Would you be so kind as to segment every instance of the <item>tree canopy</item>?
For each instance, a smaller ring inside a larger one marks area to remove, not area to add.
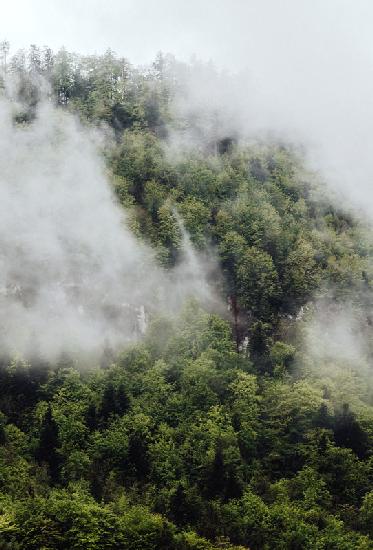
[[[0,547],[6,549],[92,549],[158,550],[373,549],[373,404],[371,327],[373,234],[361,220],[334,204],[333,198],[304,166],[300,152],[281,143],[247,143],[229,135],[204,137],[195,148],[180,140],[179,150],[173,154],[172,139],[187,128],[199,131],[198,119],[176,117],[172,103],[179,88],[180,63],[160,53],[151,68],[138,69],[109,50],[104,55],[84,56],[32,46],[28,52],[19,52],[7,61],[7,72],[18,80],[18,98],[22,107],[15,115],[15,124],[29,124],[37,114],[37,105],[41,101],[40,82],[48,82],[48,100],[78,116],[83,124],[111,128],[114,136],[103,152],[116,199],[128,213],[130,226],[137,235],[153,247],[157,259],[166,269],[178,264],[181,252],[180,218],[196,250],[215,254],[222,276],[215,284],[222,303],[229,305],[225,313],[207,311],[192,298],[175,316],[152,315],[144,337],[116,353],[107,350],[88,367],[66,356],[54,365],[39,359],[3,358],[0,367]],[[347,302],[355,309],[367,344],[357,361],[321,353],[321,336],[306,337],[319,299],[330,316]]]

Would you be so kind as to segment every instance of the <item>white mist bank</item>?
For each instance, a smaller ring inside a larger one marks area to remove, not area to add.
[[[171,139],[193,146],[209,136],[223,138],[230,135],[243,139],[271,139],[302,146],[311,169],[320,173],[321,178],[336,191],[342,204],[347,203],[364,212],[373,220],[373,157],[371,153],[371,142],[373,134],[373,42],[371,30],[373,19],[373,5],[366,0],[358,0],[352,3],[345,0],[316,0],[308,3],[291,0],[280,2],[273,0],[246,2],[239,0],[233,4],[223,0],[213,4],[208,0],[205,5],[210,7],[198,20],[196,29],[189,29],[193,36],[203,28],[209,31],[204,42],[200,36],[196,36],[196,54],[203,61],[195,60],[190,64],[175,62],[180,83],[174,106],[175,112],[187,121],[192,121],[192,125],[185,124],[185,132],[175,132]],[[189,14],[198,11],[194,1],[187,5]],[[170,47],[169,52],[178,51]]]
[[[116,204],[106,177],[104,165],[95,139],[74,117],[45,103],[41,104],[35,121],[31,125],[18,126],[13,123],[15,104],[3,98],[0,103],[0,353],[38,354],[53,361],[61,352],[94,353],[109,345],[115,348],[138,336],[144,325],[138,322],[145,309],[159,311],[176,309],[188,295],[207,300],[211,298],[210,290],[205,280],[206,272],[189,242],[184,236],[184,259],[174,272],[169,274],[157,266],[151,250],[135,239],[127,227],[124,211]]]

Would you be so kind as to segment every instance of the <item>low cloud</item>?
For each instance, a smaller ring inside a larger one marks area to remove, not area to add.
[[[25,355],[38,353],[48,359],[55,359],[62,351],[73,353],[94,353],[109,345],[115,348],[139,336],[144,328],[144,312],[176,309],[190,295],[202,299],[211,299],[211,292],[205,280],[206,271],[184,232],[184,259],[174,272],[167,273],[158,266],[151,250],[133,236],[126,225],[126,215],[116,202],[111,190],[99,150],[100,140],[97,135],[82,127],[75,117],[55,108],[49,102],[41,102],[34,122],[26,125],[15,125],[13,119],[18,105],[3,97],[0,102],[0,269],[0,348],[3,354],[19,352]]]

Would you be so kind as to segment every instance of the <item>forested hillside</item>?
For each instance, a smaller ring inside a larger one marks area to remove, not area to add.
[[[248,140],[226,131],[221,112],[193,113],[175,109],[176,99],[183,95],[183,79],[192,68],[160,53],[151,68],[136,68],[110,51],[104,55],[86,57],[34,47],[3,62],[3,94],[16,94],[14,125],[27,128],[38,115],[38,107],[46,101],[74,114],[86,128],[99,127],[108,137],[101,146],[114,195],[127,214],[128,225],[139,240],[151,247],[160,266],[169,270],[178,265],[183,252],[184,228],[195,250],[204,258],[217,303],[203,304],[191,296],[180,310],[168,315],[149,311],[146,335],[118,351],[108,347],[90,364],[63,353],[55,363],[40,357],[2,356],[0,372],[0,549],[77,549],[174,550],[373,549],[373,378],[372,374],[373,234],[368,223],[341,206],[316,175],[309,171],[298,148],[283,143]]]

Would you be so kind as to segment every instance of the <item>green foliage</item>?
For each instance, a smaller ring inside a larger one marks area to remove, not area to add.
[[[225,318],[207,312],[193,299],[175,316],[152,317],[143,340],[116,353],[106,348],[96,369],[81,368],[64,354],[54,365],[47,365],[35,355],[30,364],[18,357],[1,360],[0,371],[0,549],[78,549],[171,550],[373,549],[373,412],[371,318],[373,278],[371,230],[348,213],[331,206],[332,198],[321,191],[315,176],[306,171],[300,154],[281,144],[246,145],[229,136],[203,138],[199,117],[174,118],[173,99],[180,87],[179,74],[189,68],[160,53],[148,71],[135,68],[109,50],[102,56],[83,56],[31,46],[28,56],[18,54],[8,66],[20,81],[19,99],[23,111],[15,115],[15,123],[25,124],[34,118],[40,95],[36,83],[39,76],[50,80],[51,96],[60,107],[78,114],[84,124],[109,125],[115,138],[103,151],[116,200],[126,209],[129,228],[153,246],[157,259],[166,267],[177,263],[183,248],[183,226],[202,255],[212,250],[223,273],[215,288],[229,308]],[[364,373],[347,359],[317,360],[318,339],[305,346],[298,329],[314,311],[310,300],[332,295],[330,310],[348,301],[358,310],[366,343]],[[198,148],[182,140],[183,131],[201,136]]]
[[[237,274],[239,291],[243,304],[248,311],[252,311],[255,316],[265,319],[270,313],[278,294],[278,277],[272,259],[266,252],[258,250],[254,247],[250,247],[245,252],[240,261]]]

